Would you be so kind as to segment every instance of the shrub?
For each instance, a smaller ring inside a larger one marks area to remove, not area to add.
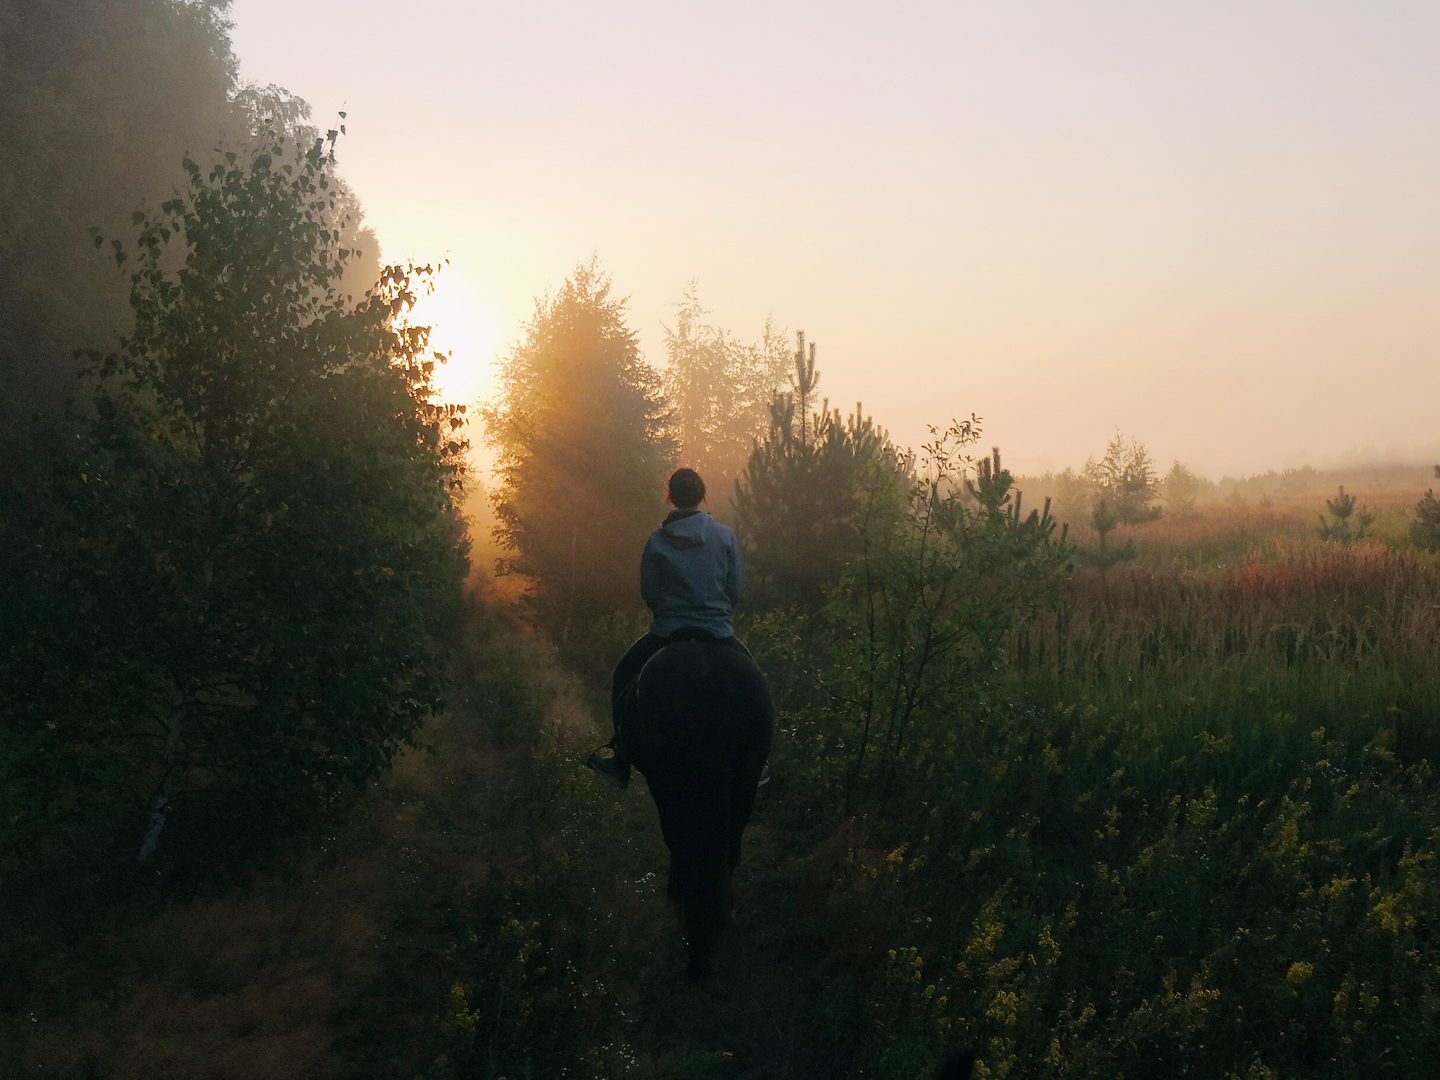
[[[1440,500],[1436,499],[1432,490],[1427,490],[1425,495],[1415,507],[1415,520],[1410,524],[1409,533],[1413,545],[1424,550],[1433,551],[1440,550]]]

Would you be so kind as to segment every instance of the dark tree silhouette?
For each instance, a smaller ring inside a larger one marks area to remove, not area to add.
[[[824,401],[815,409],[819,381],[813,343],[807,351],[803,331],[798,336],[789,392],[773,399],[768,433],[756,445],[736,489],[735,501],[738,529],[758,605],[769,606],[796,604],[813,609],[842,568],[860,552],[855,526],[859,481],[874,462],[894,461],[887,434],[864,415],[860,406],[847,418]]]
[[[0,791],[21,792],[20,827],[5,834],[22,847],[89,821],[103,831],[134,829],[143,862],[154,854],[167,820],[194,822],[198,806],[241,819],[251,834],[262,824],[302,820],[307,811],[364,787],[439,701],[443,676],[433,637],[463,575],[462,534],[453,506],[461,450],[453,410],[431,405],[426,334],[393,325],[414,298],[407,272],[391,269],[374,295],[354,308],[336,291],[350,252],[336,245],[333,134],[302,152],[275,143],[247,157],[229,153],[208,168],[186,160],[187,188],[152,215],[136,213],[137,240],[106,245],[128,271],[135,327],[115,354],[94,357],[94,412],[56,448],[53,474],[0,532],[6,566],[16,567],[0,609],[8,647],[0,652],[0,733],[5,744]]]

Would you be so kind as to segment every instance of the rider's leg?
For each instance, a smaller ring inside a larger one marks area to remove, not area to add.
[[[622,761],[628,761],[628,757],[624,754],[622,730],[626,719],[633,715],[637,698],[635,687],[640,672],[648,660],[666,644],[665,639],[647,633],[632,644],[615,668],[612,678],[611,698],[612,712],[612,738],[609,745],[615,752],[615,757]]]
[[[629,648],[612,675],[612,689],[611,698],[613,735],[608,745],[613,753],[608,757],[597,751],[591,754],[585,764],[613,786],[623,789],[627,786],[630,773],[630,760],[623,741],[625,721],[634,715],[637,698],[636,689],[639,674],[647,660],[665,644],[664,640],[647,633]]]

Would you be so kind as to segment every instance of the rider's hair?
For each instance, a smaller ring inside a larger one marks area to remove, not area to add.
[[[668,501],[678,509],[691,509],[696,507],[704,500],[706,492],[704,481],[694,469],[682,467],[672,474],[668,482]]]

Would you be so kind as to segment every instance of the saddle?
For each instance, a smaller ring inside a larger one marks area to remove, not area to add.
[[[708,631],[700,628],[689,627],[681,629],[666,637],[665,641],[667,645],[682,642],[715,643],[725,639],[720,639]]]

